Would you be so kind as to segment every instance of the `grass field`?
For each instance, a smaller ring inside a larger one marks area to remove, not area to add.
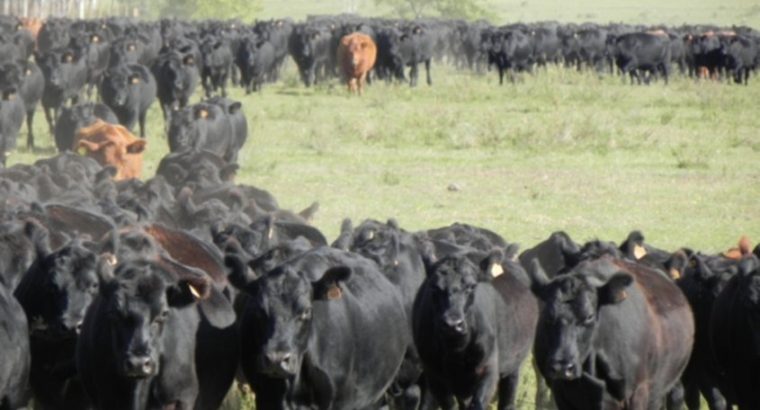
[[[670,85],[630,86],[617,77],[601,77],[554,68],[525,76],[515,85],[498,87],[495,72],[481,76],[434,65],[434,87],[373,84],[362,98],[348,96],[343,86],[334,82],[309,89],[302,87],[291,64],[281,83],[266,86],[262,93],[246,96],[239,90],[232,90],[232,97],[243,101],[252,135],[242,152],[238,181],[270,190],[284,208],[301,209],[317,199],[322,205],[314,223],[330,238],[335,238],[342,218],[395,218],[410,231],[464,222],[487,227],[528,248],[558,229],[566,230],[577,242],[597,238],[620,241],[631,229],[641,229],[651,244],[668,249],[684,246],[713,253],[734,245],[741,234],[760,240],[760,116],[756,105],[760,98],[760,80],[752,79],[748,87],[675,78]],[[156,104],[149,114],[148,150],[144,175],[149,178],[167,147],[160,110]],[[519,398],[520,408],[532,408],[533,371],[524,372]],[[52,151],[41,113],[36,122],[38,141]],[[10,162],[31,162],[38,156],[21,151],[11,156]]]

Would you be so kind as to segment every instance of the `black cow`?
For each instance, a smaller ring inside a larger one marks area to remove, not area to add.
[[[694,322],[691,310],[684,295],[670,279],[658,271],[636,263],[606,255],[596,259],[585,260],[566,274],[559,275],[550,281],[537,262],[529,270],[532,282],[532,290],[544,304],[536,331],[534,354],[539,371],[549,381],[558,409],[609,409],[640,408],[659,409],[664,405],[666,397],[677,384],[691,353],[694,337]],[[672,402],[669,408],[679,408],[682,403]]]
[[[323,79],[331,55],[330,44],[331,34],[325,27],[307,24],[296,25],[290,38],[288,46],[289,51],[297,66],[303,82],[308,88]]]
[[[0,363],[0,408],[11,409],[26,408],[29,398],[28,388],[30,369],[30,356],[29,339],[27,327],[27,319],[21,306],[12,294],[12,289],[0,282],[0,316],[4,325],[0,327],[0,347],[3,353],[3,359]]]
[[[276,51],[272,42],[266,39],[256,36],[251,36],[244,38],[236,56],[236,62],[241,73],[242,84],[245,88],[247,95],[252,91],[260,91],[263,84],[267,79],[277,68]]]
[[[206,100],[207,103],[220,106],[228,116],[231,124],[234,143],[240,150],[248,139],[248,123],[243,111],[241,103],[224,97],[214,97]]]
[[[25,114],[25,108],[23,100],[19,95],[19,90],[16,84],[0,84],[0,164],[5,167],[10,152],[16,148],[18,134],[23,125]]]
[[[662,74],[665,84],[667,84],[670,71],[671,51],[669,37],[656,35],[647,33],[629,33],[617,37],[615,44],[614,58],[617,66],[624,76],[629,74],[632,85],[635,78],[639,85],[642,83],[641,72],[646,71],[653,75]],[[648,81],[648,77],[643,80]]]
[[[748,85],[750,71],[755,70],[760,62],[758,58],[760,55],[760,45],[752,39],[747,37],[737,35],[726,39],[723,46],[723,52],[725,55],[725,66],[733,75],[735,83]]]
[[[740,410],[746,410],[760,408],[760,392],[757,387],[760,382],[760,322],[757,315],[760,310],[760,262],[755,256],[748,256],[740,263],[738,271],[727,283],[715,300],[710,318],[709,331],[712,351],[715,356],[719,371],[726,377],[720,388],[729,405],[736,404]]]
[[[191,53],[181,53],[177,51],[168,50],[160,54],[156,62],[152,67],[153,73],[158,85],[157,95],[162,107],[162,109],[167,126],[173,112],[177,111],[187,106],[190,97],[193,93],[198,84],[199,74],[196,64],[196,57]]]
[[[54,136],[56,146],[60,152],[69,151],[73,150],[73,145],[74,139],[79,130],[93,124],[98,119],[114,124],[118,124],[119,120],[113,112],[107,105],[100,103],[83,103],[68,107],[64,107],[56,121]]]
[[[423,25],[411,24],[400,30],[394,28],[379,32],[377,41],[378,51],[378,65],[381,72],[385,72],[386,78],[390,79],[391,75],[400,81],[406,79],[404,71],[405,67],[410,67],[409,77],[409,84],[413,87],[417,85],[419,74],[419,64],[425,64],[426,76],[428,85],[433,85],[430,70],[431,61],[433,57],[434,39],[432,34]]]
[[[456,399],[460,408],[486,409],[498,387],[499,409],[514,409],[520,366],[529,353],[533,342],[533,331],[538,315],[537,301],[528,290],[529,285],[524,272],[518,264],[503,258],[503,254],[497,250],[487,254],[465,248],[438,258],[429,254],[426,263],[427,277],[416,297],[413,316],[413,332],[415,342],[424,366],[426,382],[431,394],[442,408],[453,408]]]
[[[34,148],[33,120],[37,105],[41,99],[44,89],[44,78],[41,71],[37,65],[30,61],[20,61],[13,63],[8,63],[0,67],[0,85],[16,85],[17,93],[21,98],[25,106],[27,129],[28,134],[27,141],[27,148],[31,150]]]
[[[15,293],[29,320],[32,362],[30,382],[36,405],[43,409],[65,408],[70,409],[88,409],[89,402],[78,379],[74,360],[77,337],[87,309],[98,293],[100,286],[110,275],[109,259],[100,257],[85,247],[81,240],[78,238],[54,252],[40,255],[23,279]]]
[[[739,261],[726,258],[722,256],[716,256],[696,254],[688,258],[684,257],[689,262],[682,267],[682,274],[677,283],[687,298],[692,308],[695,319],[695,339],[694,348],[688,365],[683,374],[682,379],[685,401],[689,410],[699,410],[701,405],[700,398],[700,392],[711,410],[725,410],[727,405],[726,400],[720,390],[721,383],[725,383],[724,376],[721,372],[712,350],[710,339],[710,321],[712,309],[716,299],[731,278],[739,272]]]
[[[37,55],[36,60],[45,78],[45,87],[41,101],[51,134],[53,134],[58,111],[70,99],[72,104],[76,104],[87,81],[87,67],[84,58],[70,49],[58,49],[41,55]]]
[[[415,297],[425,277],[425,269],[418,245],[413,236],[399,227],[397,222],[392,219],[385,223],[372,220],[366,220],[354,230],[350,222],[349,218],[342,223],[340,238],[332,246],[352,251],[376,262],[384,274],[400,291],[409,323],[407,330],[411,336],[411,320]],[[421,392],[418,384],[421,374],[421,363],[416,349],[411,345],[392,389],[398,408],[416,409],[421,399]]]
[[[180,278],[169,267],[155,262],[138,259],[121,263],[116,268],[114,278],[103,285],[98,296],[88,310],[77,345],[77,368],[86,391],[96,409],[126,409],[171,406],[194,408],[199,388],[194,363],[196,336],[201,319],[198,310],[193,308],[197,299],[208,297],[210,284],[201,272]]]
[[[302,254],[260,277],[254,277],[237,258],[228,257],[227,262],[232,268],[229,281],[250,296],[240,323],[243,343],[242,368],[256,395],[256,408],[264,410],[295,406],[326,408],[357,409],[374,407],[390,385],[400,366],[406,349],[410,342],[406,336],[406,319],[400,294],[371,261],[357,255],[335,249],[322,247]]]
[[[135,122],[139,122],[140,136],[145,139],[145,123],[147,111],[156,99],[157,88],[156,81],[148,68],[142,65],[132,64],[111,67],[105,72],[100,88],[100,94],[103,102],[110,107],[119,119],[119,123],[123,125],[130,130],[134,127]]]
[[[489,64],[496,65],[499,75],[499,83],[503,84],[505,73],[509,73],[510,82],[515,83],[515,72],[520,71],[529,71],[533,63],[533,47],[530,37],[518,29],[501,29],[496,31],[492,34],[491,43],[489,54]]]
[[[171,152],[178,152],[188,150],[200,151],[205,150],[218,155],[230,163],[236,162],[238,152],[244,142],[237,139],[230,116],[221,105],[208,103],[198,103],[175,113],[171,118],[168,131],[169,147]]]
[[[233,55],[229,44],[223,39],[214,35],[210,35],[202,39],[200,46],[200,50],[202,58],[201,81],[207,98],[209,98],[221,89],[221,97],[227,97],[226,86],[233,60]]]

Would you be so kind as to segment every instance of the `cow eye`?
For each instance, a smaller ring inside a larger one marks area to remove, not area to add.
[[[93,293],[97,293],[99,288],[99,284],[97,282],[90,284],[89,290]]]
[[[161,323],[165,322],[169,315],[169,310],[167,309],[165,310],[163,310],[159,315],[155,316],[157,317],[153,320],[157,323]]]
[[[308,320],[311,316],[312,314],[312,310],[309,308],[308,308],[304,310],[299,314],[298,318],[300,321],[304,321]]]

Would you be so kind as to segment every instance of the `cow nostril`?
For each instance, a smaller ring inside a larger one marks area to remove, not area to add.
[[[152,373],[153,369],[153,361],[150,359],[145,359],[142,364],[142,369],[145,374],[149,374]]]

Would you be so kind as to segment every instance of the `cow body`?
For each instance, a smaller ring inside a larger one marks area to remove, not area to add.
[[[52,50],[51,52],[37,57],[37,62],[45,78],[45,86],[41,101],[51,134],[54,134],[55,122],[59,111],[69,99],[72,104],[76,104],[87,81],[87,68],[85,60],[82,56],[78,55],[71,49]]]
[[[642,265],[603,255],[600,259],[581,262],[570,272],[549,281],[538,265],[530,270],[533,283],[532,288],[544,304],[537,329],[534,352],[539,370],[548,380],[559,409],[660,409],[671,389],[677,384],[691,353],[694,337],[694,321],[688,302],[679,289],[662,273]]]
[[[101,97],[104,103],[110,107],[119,119],[119,123],[125,126],[128,130],[132,130],[136,122],[139,122],[140,136],[145,139],[145,123],[147,111],[156,99],[157,87],[155,79],[147,67],[137,64],[114,66],[106,70],[100,89]]]
[[[361,33],[353,33],[341,38],[337,51],[337,59],[340,66],[342,76],[348,87],[349,92],[361,95],[367,75],[374,66],[377,56],[377,49],[375,43],[368,35]]]
[[[28,388],[30,369],[30,356],[29,337],[26,317],[21,306],[12,294],[12,290],[0,282],[0,316],[4,325],[0,327],[0,347],[3,353],[3,359],[0,363],[0,407],[7,409],[25,408],[29,399],[28,394]]]
[[[174,152],[189,150],[198,151],[205,150],[213,153],[232,163],[236,161],[238,152],[244,142],[239,140],[231,118],[223,105],[204,102],[186,108],[172,116],[168,135],[170,151]]]
[[[118,124],[119,120],[113,112],[107,105],[100,103],[84,103],[65,108],[61,112],[57,120],[54,135],[55,142],[57,149],[61,152],[74,150],[74,142],[76,135],[80,130],[93,124],[99,119],[112,124]]]
[[[615,52],[614,56],[616,64],[623,75],[629,75],[633,84],[634,78],[640,85],[642,81],[641,73],[647,71],[653,75],[662,74],[664,80],[667,85],[670,69],[669,67],[671,59],[670,39],[666,36],[662,36],[646,33],[630,33],[618,37],[615,44]]]
[[[250,279],[244,265],[233,270],[231,281],[250,296],[241,320],[243,347],[242,368],[256,395],[257,408],[264,410],[295,406],[340,409],[358,409],[372,407],[378,402],[396,375],[409,341],[404,339],[406,321],[399,293],[371,262],[357,255],[329,248],[318,248],[294,258],[257,279]]]

